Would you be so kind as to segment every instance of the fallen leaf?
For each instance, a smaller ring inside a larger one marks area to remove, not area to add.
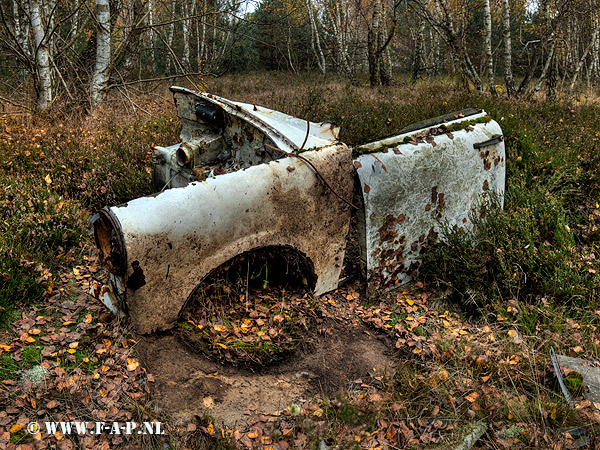
[[[473,392],[465,397],[465,399],[472,403],[476,401],[479,396],[480,395],[476,392]]]
[[[139,362],[134,359],[129,359],[128,357],[127,362],[127,370],[130,371],[135,371],[139,366]]]

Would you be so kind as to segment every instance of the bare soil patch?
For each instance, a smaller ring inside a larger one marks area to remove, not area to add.
[[[177,332],[138,338],[137,350],[141,363],[155,378],[151,391],[158,407],[185,423],[192,419],[194,415],[208,414],[227,425],[243,422],[246,415],[253,413],[272,413],[286,409],[291,404],[300,404],[313,397],[334,392],[352,382],[367,383],[369,379],[391,374],[394,364],[390,343],[386,339],[368,330],[358,319],[339,315],[340,310],[326,312],[324,318],[317,319],[293,354],[276,364],[254,370],[219,363],[196,351],[183,339],[179,338]]]

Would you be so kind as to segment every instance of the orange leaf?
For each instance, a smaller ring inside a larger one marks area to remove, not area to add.
[[[139,362],[134,359],[129,359],[128,357],[127,362],[127,370],[130,371],[135,371],[139,366]]]
[[[476,401],[479,396],[480,395],[476,392],[474,392],[465,397],[465,399],[472,403]]]

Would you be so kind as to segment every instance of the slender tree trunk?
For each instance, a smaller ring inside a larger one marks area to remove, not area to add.
[[[489,90],[492,95],[496,95],[496,92],[494,78],[493,60],[492,51],[492,21],[490,4],[490,0],[485,0],[484,5],[485,38],[485,46],[487,69],[487,75],[489,87]]]
[[[591,40],[578,62],[573,74],[569,88],[569,90],[573,90],[578,77],[578,75],[582,68],[592,48],[596,45],[596,41],[598,40],[598,28],[594,27],[592,34]]]
[[[539,78],[534,88],[530,94],[531,97],[540,90],[543,82],[545,79],[548,72],[550,66],[553,60],[556,41],[553,39],[546,62],[543,68],[542,73]]]
[[[370,80],[371,87],[375,87],[380,86],[382,82],[381,78],[380,63],[381,59],[378,51],[381,44],[379,40],[381,36],[380,29],[382,25],[382,0],[373,0],[373,10],[371,24],[368,31],[368,56]]]
[[[92,105],[97,105],[102,101],[109,79],[109,66],[111,62],[111,53],[110,38],[111,34],[110,25],[110,11],[109,0],[95,0],[97,24],[96,39],[96,55],[95,66],[90,88]]]
[[[181,62],[185,69],[189,71],[190,61],[190,56],[189,33],[190,28],[189,23],[189,8],[188,1],[184,0],[182,4],[183,12],[182,28],[183,38],[183,50]]]
[[[377,40],[379,44],[378,52],[380,60],[379,71],[380,69],[380,77],[382,85],[386,86],[390,85],[393,77],[392,70],[392,66],[389,48],[389,37],[386,19],[385,5],[382,0],[381,5],[382,16],[379,31],[379,36]]]
[[[317,27],[316,21],[314,17],[313,5],[311,0],[305,0],[305,2],[307,9],[311,31],[311,47],[316,58],[318,70],[324,75],[326,72],[326,68],[324,55],[321,46],[319,34]]]
[[[148,24],[149,28],[148,33],[148,37],[150,49],[151,61],[151,66],[153,70],[155,70],[157,61],[155,49],[153,24],[154,26],[154,5],[153,0],[148,0]]]
[[[349,56],[346,48],[344,44],[343,29],[343,25],[341,22],[341,17],[339,9],[341,7],[336,0],[326,5],[326,12],[332,28],[338,61],[338,72],[345,73],[353,81],[353,70],[349,62]]]
[[[443,67],[441,56],[441,37],[438,31],[434,29],[434,38],[435,36],[434,45],[434,75],[438,75],[442,71]],[[441,16],[440,5],[436,0],[434,3],[434,21],[440,20]],[[454,66],[452,66],[452,72],[454,72]],[[453,60],[451,56],[452,63],[453,65]]]
[[[42,18],[42,11],[39,0],[31,0],[30,7],[30,18],[35,44],[36,79],[37,101],[36,110],[42,112],[48,110],[53,100],[52,74],[50,64],[50,55],[49,48]]]
[[[510,13],[509,0],[501,0],[502,12],[502,24],[504,44],[504,74],[507,92],[508,96],[511,97],[515,96],[516,92],[514,84],[514,80],[512,70],[512,56],[511,41],[510,18]]]
[[[419,19],[418,31],[415,37],[415,48],[413,60],[412,74],[411,78],[412,82],[416,82],[418,78],[420,73],[424,66],[424,55],[425,51],[424,46],[424,38],[425,24],[423,19]]]
[[[172,21],[169,25],[167,40],[168,47],[171,49],[173,48],[173,43],[175,28],[175,23]],[[172,62],[175,66],[175,62],[173,60],[173,56],[169,50],[166,62],[166,66],[165,71],[167,74],[171,74],[171,66]],[[171,0],[171,18],[175,17],[176,5],[176,0]]]
[[[207,50],[206,41],[206,23],[207,5],[207,1],[203,0],[202,5],[202,11],[203,11],[201,27],[201,39],[200,58],[205,65],[207,57],[206,48]]]

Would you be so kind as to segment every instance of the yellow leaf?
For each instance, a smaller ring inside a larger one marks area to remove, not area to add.
[[[87,314],[85,318],[84,323],[88,324],[91,323],[92,319],[92,315],[91,314]]]
[[[80,275],[80,273],[79,269],[75,268],[72,269],[74,275],[76,275],[76,276]]]
[[[75,323],[72,321],[67,321],[62,324],[65,326]]]
[[[465,397],[465,399],[472,403],[476,401],[479,396],[480,395],[476,392],[473,392],[473,393]]]
[[[0,349],[4,350],[5,351],[10,351],[12,350],[12,346],[11,346],[4,344],[0,344]]]
[[[410,306],[414,305],[414,301],[411,299],[407,299],[406,301]]]
[[[71,354],[77,353],[76,352],[76,350],[74,349],[68,349],[67,352]]]
[[[211,435],[215,434],[214,433],[214,427],[212,423],[210,423],[207,428],[208,433]]]
[[[221,332],[226,330],[226,328],[224,326],[220,325],[216,325],[215,324],[214,329],[217,331]]]
[[[251,432],[250,434],[249,432],[247,436],[252,439],[254,439],[258,437],[258,434],[255,432]]]
[[[517,333],[516,331],[511,329],[511,330],[508,331],[508,334],[510,337],[514,337],[518,334]]]
[[[28,337],[27,340],[28,343],[32,343],[36,341],[35,340],[33,337]]]
[[[227,349],[227,346],[224,344],[220,343],[216,343],[216,344],[224,349]]]
[[[11,433],[16,433],[22,429],[23,427],[24,426],[20,424],[16,424],[12,426],[9,431]]]
[[[127,358],[127,370],[130,371],[135,371],[139,366],[139,362],[134,359]]]
[[[53,182],[52,181],[49,174],[44,178],[44,179],[48,186],[49,185]]]
[[[515,417],[514,416],[510,410],[508,414],[508,419],[511,420]]]

